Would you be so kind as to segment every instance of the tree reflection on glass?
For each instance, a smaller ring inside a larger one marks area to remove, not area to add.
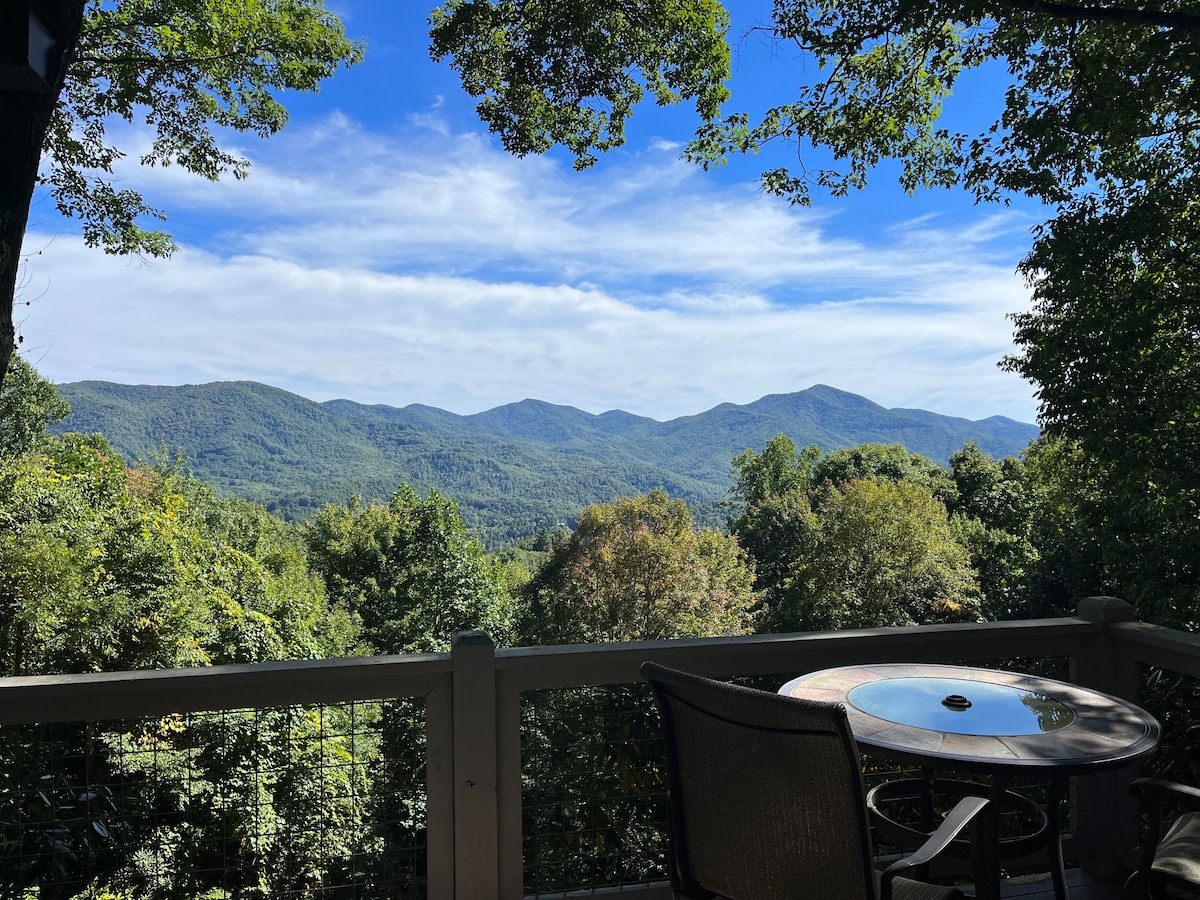
[[[1067,726],[1074,722],[1076,717],[1073,711],[1062,702],[1042,694],[1031,692],[1022,692],[1020,698],[1022,703],[1036,716],[1040,730],[1044,733],[1058,730]]]

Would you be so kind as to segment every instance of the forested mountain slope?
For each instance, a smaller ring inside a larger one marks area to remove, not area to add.
[[[387,498],[402,481],[424,491],[434,488],[458,501],[466,523],[490,545],[572,519],[583,506],[660,487],[694,505],[700,521],[719,522],[715,504],[727,494],[731,458],[747,448],[760,448],[774,435],[785,432],[798,446],[815,443],[827,450],[872,441],[901,444],[940,463],[969,440],[994,456],[1017,455],[1037,433],[1037,427],[998,417],[976,422],[917,410],[887,409],[858,396],[820,385],[801,392],[768,396],[748,405],[723,404],[701,414],[661,422],[619,411],[595,414],[529,399],[465,417],[419,404],[401,408],[339,400],[320,403],[252,381],[178,386],[137,386],[88,381],[58,385],[73,410],[57,431],[101,432],[128,459],[153,457],[163,447],[186,455],[194,473],[224,492],[257,500],[276,513],[294,518],[307,516],[316,506],[353,495]]]

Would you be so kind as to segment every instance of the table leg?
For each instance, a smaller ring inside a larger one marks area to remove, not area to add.
[[[931,833],[934,829],[933,818],[934,803],[933,798],[935,783],[935,774],[933,770],[928,768],[921,768],[921,776],[925,786],[920,799],[920,829],[927,834]]]
[[[935,774],[933,770],[928,768],[921,768],[923,787],[920,795],[919,804],[919,829],[926,834],[931,834],[934,829],[934,802]],[[915,868],[913,877],[926,882],[929,878],[929,864]]]
[[[1052,778],[1048,789],[1046,810],[1048,820],[1049,834],[1047,847],[1051,874],[1056,900],[1068,900],[1068,890],[1065,879],[1060,811],[1065,778]]]
[[[990,804],[984,815],[980,817],[978,824],[978,840],[973,846],[973,867],[976,874],[976,900],[1000,900],[1000,844],[999,821],[1003,800],[1010,781],[1007,776],[998,775],[993,777],[988,793]]]

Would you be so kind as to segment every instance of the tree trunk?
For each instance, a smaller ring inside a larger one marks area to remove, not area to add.
[[[55,36],[64,51],[56,84],[47,92],[0,89],[0,391],[2,391],[16,341],[13,310],[20,269],[22,244],[46,132],[80,33],[87,0],[41,0],[32,4],[36,14]]]

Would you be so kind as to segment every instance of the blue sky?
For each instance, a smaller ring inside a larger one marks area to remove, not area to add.
[[[171,384],[243,379],[262,381],[320,401],[337,397],[400,406],[417,402],[465,414],[530,397],[598,412],[616,407],[662,420],[825,383],[892,407],[915,407],[973,419],[1000,414],[1033,422],[1032,387],[995,365],[1012,347],[1008,314],[1028,307],[1028,291],[1015,272],[1039,213],[1029,206],[978,207],[961,191],[903,195],[890,168],[877,173],[868,191],[845,199],[818,195],[812,208],[797,208],[759,194],[754,178],[771,159],[747,157],[707,174],[677,158],[696,121],[691,108],[639,108],[628,130],[628,145],[578,174],[563,153],[519,160],[506,155],[481,125],[449,66],[428,60],[424,4],[386,0],[341,0],[332,6],[368,48],[363,64],[338,74],[318,95],[289,97],[290,125],[270,141],[234,134],[227,140],[253,162],[249,179],[212,184],[172,169],[121,168],[120,179],[166,210],[181,252],[169,260],[146,263],[84,249],[76,228],[41,197],[30,211],[22,331],[26,356],[51,380]],[[814,64],[752,35],[737,43],[730,110],[755,110],[789,99]],[[996,110],[1004,83],[984,74],[973,77],[946,111],[955,123],[976,124]],[[766,0],[731,3],[735,39],[770,11]],[[113,129],[132,159],[148,139],[143,130],[123,125]]]

